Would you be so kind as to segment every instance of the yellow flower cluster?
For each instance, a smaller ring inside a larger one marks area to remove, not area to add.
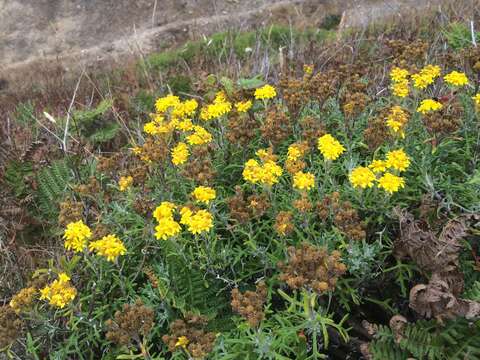
[[[431,111],[436,111],[442,109],[443,105],[439,102],[435,100],[431,99],[426,99],[422,101],[417,109],[417,112],[424,114],[425,114]]]
[[[345,150],[344,146],[330,134],[326,134],[318,139],[318,148],[324,157],[328,160],[336,160]]]
[[[404,128],[408,120],[408,113],[399,106],[393,106],[390,110],[389,114],[388,114],[386,122],[387,126],[391,129],[393,133],[398,133],[404,139]]]
[[[267,84],[262,87],[256,89],[254,95],[256,99],[261,100],[274,98],[277,94],[275,88],[272,86]]]
[[[70,277],[64,273],[60,273],[57,280],[54,281],[49,285],[40,290],[40,299],[49,301],[50,305],[58,307],[63,308],[69,303],[76,297],[77,291],[70,283]]]
[[[393,95],[403,98],[407,96],[409,92],[409,82],[408,78],[409,74],[408,70],[395,67],[391,69],[390,78],[392,82],[391,88]]]
[[[186,348],[186,347],[189,343],[189,341],[187,337],[185,336],[180,336],[175,344],[175,347],[181,347]]]
[[[88,241],[92,235],[91,229],[80,220],[80,221],[69,223],[65,229],[63,237],[65,241],[64,245],[67,250],[72,250],[75,252],[83,252],[87,246]],[[117,257],[126,253],[126,249],[123,243],[114,235],[109,235],[99,240],[91,242],[88,246],[89,251],[96,252],[98,255],[107,257],[107,260],[112,261]]]
[[[250,100],[246,100],[248,101],[238,102],[235,105],[236,110],[240,113],[244,113],[248,111],[252,106],[252,101]]]
[[[375,160],[367,167],[360,166],[353,169],[349,176],[350,183],[356,188],[371,188],[376,181],[379,188],[383,188],[387,192],[391,193],[395,192],[404,187],[404,179],[389,172],[387,172],[377,179],[375,174],[384,172],[388,169],[393,169],[400,172],[406,170],[410,164],[410,159],[403,149],[389,151],[386,156],[386,160]]]
[[[175,96],[171,94],[168,95],[164,97],[163,97],[156,100],[155,106],[157,113],[163,113],[167,112],[170,108],[173,108],[180,104],[180,100],[178,96]]]
[[[154,119],[151,121],[146,123],[143,128],[144,132],[150,135],[153,135],[166,134],[172,131],[174,127],[175,123],[173,121],[169,123],[166,123],[164,117],[157,114],[150,114],[150,116]]]
[[[165,240],[170,237],[177,235],[181,230],[181,226],[174,220],[174,210],[176,209],[176,205],[170,202],[163,202],[154,210],[153,215],[158,223],[155,229],[155,236],[157,239],[161,239]]]
[[[405,182],[403,178],[387,172],[379,179],[378,180],[378,188],[382,188],[386,191],[391,194],[398,191],[400,188],[404,188],[405,184]]]
[[[84,224],[82,220],[78,220],[80,221],[69,223],[64,232],[63,238],[65,239],[64,245],[67,250],[72,250],[75,252],[82,252],[85,248],[87,244],[87,241],[91,238],[92,234],[90,228]]]
[[[367,167],[359,166],[355,168],[354,168],[349,176],[349,179],[351,183],[354,187],[359,187],[363,189],[372,187],[376,179],[375,174]]]
[[[404,149],[398,149],[400,150],[396,150],[388,152],[386,156],[386,167],[395,169],[396,170],[400,171],[404,171],[409,167],[410,163],[410,159],[407,154],[402,150]]]
[[[181,232],[181,224],[186,225],[189,232],[193,234],[198,234],[210,230],[213,226],[213,216],[206,210],[199,210],[194,213],[189,207],[183,207],[180,211],[180,224],[176,221],[174,219],[174,212],[177,207],[174,203],[164,201],[155,210],[153,215],[159,224],[155,227],[155,234],[156,238],[165,240],[176,235]]]
[[[295,173],[293,179],[293,187],[300,190],[309,190],[315,187],[315,178],[313,174],[309,173],[305,173],[301,171]]]
[[[212,141],[212,136],[206,129],[201,126],[196,125],[193,127],[194,133],[188,136],[187,137],[187,142],[191,145],[199,145],[206,144]]]
[[[392,84],[391,86],[392,94],[395,96],[402,98],[408,96],[409,92],[409,87],[408,80],[406,80],[404,81]]]
[[[409,75],[409,71],[408,70],[397,67],[393,67],[391,70],[390,75],[391,81],[397,83],[403,81],[407,79]]]
[[[265,159],[267,160],[262,160],[263,164],[254,159],[249,159],[245,164],[243,172],[243,177],[245,180],[254,184],[258,183],[266,185],[271,186],[277,183],[279,179],[283,172],[281,167],[274,162],[276,161]]]
[[[124,191],[126,190],[132,185],[133,181],[133,177],[131,176],[121,176],[118,183],[119,187],[119,190],[123,192]]]
[[[373,160],[369,166],[368,166],[374,173],[378,173],[386,171],[387,167],[386,161],[384,160]]]
[[[216,197],[216,191],[210,187],[204,186],[197,186],[192,193],[192,195],[195,199],[196,201],[201,202],[207,204]]]
[[[224,92],[218,92],[212,104],[207,105],[207,106],[202,108],[200,114],[200,119],[207,121],[218,118],[229,113],[232,108],[231,102],[227,101]]]
[[[413,87],[420,89],[424,89],[433,83],[437,77],[439,77],[441,73],[441,68],[436,65],[427,65],[417,74],[413,74],[411,77],[413,81]]]
[[[195,99],[186,100],[182,102],[179,97],[170,94],[157,100],[155,106],[157,112],[154,114],[150,114],[152,121],[145,124],[143,128],[145,133],[152,135],[166,134],[170,133],[175,129],[183,131],[188,131],[192,129],[193,125],[190,119],[186,118],[194,115],[198,107],[198,103]]]
[[[480,105],[480,93],[477,93],[476,95],[471,98],[474,100],[474,101],[476,105]]]
[[[186,117],[190,117],[194,115],[196,110],[198,107],[198,102],[194,99],[190,99],[183,102],[181,102],[181,101],[174,106],[171,114],[174,119],[181,119]]]
[[[99,240],[94,241],[89,244],[89,250],[96,253],[101,256],[107,258],[107,260],[112,262],[115,261],[118,256],[126,254],[126,249],[123,243],[117,236],[111,234],[106,236]]]
[[[181,223],[187,226],[188,231],[194,234],[198,234],[209,231],[213,226],[213,217],[209,211],[205,210],[200,210],[193,212],[189,207],[183,207],[180,212],[181,216]]]
[[[475,105],[478,111],[479,109],[480,111],[480,93],[477,93],[476,95],[471,98],[474,100]]]
[[[183,142],[179,142],[171,151],[172,157],[172,163],[175,165],[179,165],[184,164],[187,160],[189,156],[189,150],[187,144]]]
[[[464,86],[468,84],[469,82],[467,77],[466,74],[462,72],[452,71],[452,72],[444,76],[444,79],[447,84],[458,87]]]

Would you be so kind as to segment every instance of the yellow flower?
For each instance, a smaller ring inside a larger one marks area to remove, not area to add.
[[[202,127],[197,125],[195,126],[194,127],[194,133],[188,136],[187,137],[187,142],[191,145],[200,145],[208,143],[212,141],[212,135],[206,130]]]
[[[200,202],[207,204],[216,197],[216,191],[210,187],[203,186],[199,186],[197,187],[196,187],[192,193],[192,194],[197,201]]]
[[[175,210],[176,206],[176,205],[170,202],[166,201],[164,201],[155,209],[153,213],[153,217],[158,221],[165,218],[173,218],[173,211]]]
[[[314,175],[310,173],[305,173],[300,171],[296,173],[295,172],[293,179],[293,187],[300,190],[309,190],[315,187],[315,179]]]
[[[177,235],[181,230],[181,226],[172,218],[174,217],[164,217],[162,218],[156,220],[158,220],[158,224],[155,228],[155,236],[157,239],[161,239],[165,240],[170,237]]]
[[[292,145],[290,146],[289,146],[287,154],[287,159],[292,161],[296,160],[302,156],[302,154],[300,150],[297,146]]]
[[[190,99],[192,100],[187,100],[183,102],[179,102],[178,104],[174,105],[174,109],[172,111],[172,116],[176,118],[183,118],[187,116],[193,116],[195,112],[198,107],[198,102],[194,99]]]
[[[302,158],[308,150],[308,145],[304,143],[295,143],[291,145],[290,145],[287,152],[287,160],[292,161],[298,160],[301,156]]]
[[[156,111],[161,114],[173,107],[175,107],[180,104],[180,100],[178,96],[175,96],[171,94],[167,95],[167,96],[157,99],[155,105]]]
[[[184,119],[176,125],[177,129],[183,131],[190,131],[194,129],[194,126],[191,119]]]
[[[58,307],[63,308],[69,303],[76,297],[77,291],[70,283],[70,279],[66,273],[60,273],[58,279],[49,284],[40,290],[40,299],[49,301],[50,305]]]
[[[126,190],[132,185],[133,181],[133,177],[131,176],[121,176],[118,183],[119,187],[119,190],[123,192],[124,191]]]
[[[392,174],[390,173],[385,173],[378,181],[378,187],[383,189],[388,192],[391,193],[397,192],[400,188],[404,188],[405,183],[403,178]]]
[[[330,134],[326,134],[318,139],[318,148],[324,157],[328,160],[334,160],[338,158],[345,150],[344,146]]]
[[[405,81],[409,75],[409,71],[405,69],[402,69],[398,67],[393,67],[391,70],[390,75],[391,81],[397,83]]]
[[[206,121],[214,119],[220,117],[229,113],[230,112],[232,107],[230,102],[215,102],[217,103],[210,104],[205,107],[202,108],[200,114],[200,119]]]
[[[405,80],[400,82],[392,84],[390,88],[391,88],[392,92],[393,95],[401,98],[405,98],[409,93],[409,84],[408,80]]]
[[[260,181],[265,184],[271,186],[278,182],[279,178],[282,174],[283,172],[282,168],[272,161],[267,161],[263,166],[263,172]]]
[[[67,250],[72,250],[75,252],[82,252],[85,247],[86,247],[87,241],[91,238],[92,234],[90,228],[86,225],[85,225],[81,219],[80,221],[69,223],[66,228],[63,237],[65,241],[64,245]]]
[[[421,103],[419,107],[417,108],[417,112],[419,112],[423,114],[425,114],[431,111],[436,111],[442,109],[443,105],[439,102],[432,99],[426,99],[421,102]]]
[[[235,108],[236,108],[238,112],[243,113],[248,111],[252,106],[252,102],[251,100],[247,100],[249,101],[238,102],[235,104]]]
[[[158,129],[155,123],[153,122],[149,122],[145,124],[143,128],[144,132],[151,135],[154,135],[158,134]]]
[[[245,164],[244,169],[242,174],[244,179],[254,184],[258,182],[267,185],[271,186],[278,182],[280,176],[282,175],[283,171],[281,167],[277,165],[273,160],[267,160],[262,166],[258,161],[254,159],[249,159]]]
[[[180,223],[184,225],[187,225],[193,213],[191,209],[187,207],[182,207],[181,211],[180,209],[181,220],[180,218]]]
[[[413,81],[413,85],[415,88],[424,89],[433,83],[436,78],[440,76],[441,70],[439,66],[433,65],[427,65],[417,74],[412,75],[411,77]]]
[[[469,81],[468,80],[467,76],[462,72],[452,71],[452,72],[444,76],[444,78],[445,82],[453,86],[457,86],[458,87],[467,85]]]
[[[187,225],[188,231],[194,234],[199,234],[203,232],[209,231],[213,226],[213,216],[206,210],[198,210],[195,214],[191,213],[188,217],[185,212],[182,216],[182,221]]]
[[[141,155],[142,151],[142,147],[136,146],[132,148],[131,149],[132,153],[136,155]]]
[[[185,336],[180,336],[175,344],[175,347],[181,347],[186,348],[186,347],[189,343],[189,341],[187,337]]]
[[[408,116],[406,112],[399,106],[393,106],[390,110],[390,111],[387,117],[387,122],[386,120],[387,125],[394,133],[398,133],[403,134],[403,129],[406,124],[408,121]]]
[[[276,161],[278,157],[274,154],[273,155],[273,151],[272,147],[270,147],[266,149],[258,149],[255,153],[264,163],[270,161],[276,162],[274,161]]]
[[[260,172],[262,171],[262,167],[257,160],[253,159],[249,159],[244,165],[244,169],[242,174],[244,179],[252,183],[256,183],[260,181]]]
[[[189,152],[187,144],[180,142],[173,148],[171,152],[172,156],[172,163],[175,165],[180,165],[186,162],[189,156]]]
[[[476,95],[471,98],[474,100],[474,101],[476,105],[480,105],[480,93],[477,93]]]
[[[99,240],[94,241],[89,244],[89,250],[94,252],[101,256],[105,257],[109,261],[113,262],[118,256],[126,254],[126,249],[123,243],[119,238],[114,235],[108,235]]]
[[[312,74],[314,69],[314,65],[312,64],[304,64],[303,66],[303,70],[306,75],[310,75]]]
[[[386,163],[387,167],[397,169],[395,170],[403,171],[407,169],[410,164],[410,159],[407,154],[402,150],[404,149],[398,149],[400,150],[391,151],[387,153],[386,158]]]
[[[354,187],[359,187],[363,189],[372,187],[376,178],[374,174],[369,168],[361,166],[357,166],[359,167],[354,168],[351,173],[349,177],[349,179],[351,183]]]
[[[373,160],[371,164],[368,166],[374,173],[378,173],[383,172],[387,169],[387,165],[385,161],[381,160]]]
[[[270,99],[275,97],[276,95],[276,91],[274,87],[268,84],[256,89],[254,95],[256,99]]]

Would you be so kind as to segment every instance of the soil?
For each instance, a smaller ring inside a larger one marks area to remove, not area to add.
[[[52,64],[59,65],[68,70],[77,71],[86,67],[99,67],[102,63],[121,62],[130,57],[136,57],[170,47],[191,38],[197,38],[228,28],[243,29],[279,22],[298,25],[318,26],[327,14],[343,15],[341,27],[364,26],[376,20],[391,16],[400,16],[407,11],[423,9],[438,5],[443,0],[392,0],[388,1],[362,0],[134,0],[0,0],[0,92],[10,88],[26,73],[34,73]]]

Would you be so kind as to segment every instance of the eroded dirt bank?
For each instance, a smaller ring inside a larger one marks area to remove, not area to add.
[[[20,77],[34,77],[39,64],[45,69],[50,64],[73,71],[87,67],[96,67],[107,63],[124,61],[128,57],[137,56],[166,48],[191,38],[196,38],[229,28],[245,29],[276,22],[298,25],[317,26],[328,14],[343,15],[341,27],[364,26],[376,20],[437,7],[445,0],[392,0],[388,1],[364,0],[179,0],[0,0],[0,90],[11,90]]]

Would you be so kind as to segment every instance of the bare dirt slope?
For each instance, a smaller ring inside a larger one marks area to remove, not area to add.
[[[86,66],[96,66],[102,62],[121,61],[129,56],[149,53],[185,40],[220,31],[227,27],[246,28],[272,22],[301,23],[316,27],[327,14],[343,14],[342,27],[365,25],[373,20],[390,16],[400,16],[406,12],[438,6],[443,0],[391,0],[387,1],[371,0],[0,0],[0,89],[8,87],[8,79],[15,75],[21,75],[24,69],[31,69],[33,64],[61,63],[66,68],[82,68]]]

